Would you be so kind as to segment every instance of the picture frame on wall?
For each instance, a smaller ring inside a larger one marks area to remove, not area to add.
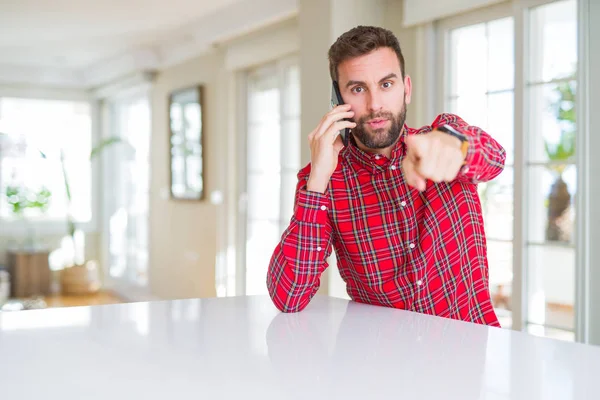
[[[203,122],[203,88],[201,84],[191,87],[175,90],[169,96],[169,145],[170,195],[172,199],[177,200],[199,201],[205,199],[204,174],[204,158],[203,151],[204,145]]]

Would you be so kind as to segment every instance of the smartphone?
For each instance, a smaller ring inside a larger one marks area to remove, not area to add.
[[[332,108],[340,105],[344,104],[339,88],[337,81],[333,81],[332,84],[331,102]],[[348,137],[350,134],[350,128],[344,128],[340,133],[344,146],[348,146]],[[350,121],[349,119],[345,119],[343,120]]]

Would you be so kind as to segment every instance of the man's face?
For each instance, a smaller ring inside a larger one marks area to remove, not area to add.
[[[411,100],[411,83],[409,75],[403,81],[399,61],[394,51],[389,48],[380,48],[366,55],[344,61],[338,67],[338,80],[342,97],[345,103],[350,104],[355,114],[353,120],[358,124],[352,131],[354,137],[367,148],[374,149],[383,149],[391,146],[396,143],[404,124],[406,116],[406,106]]]

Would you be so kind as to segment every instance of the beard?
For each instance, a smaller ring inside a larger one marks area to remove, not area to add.
[[[374,114],[365,115],[358,120],[356,127],[352,129],[353,136],[368,148],[373,149],[383,149],[391,146],[398,140],[404,125],[406,117],[406,103],[404,98],[401,110],[395,115],[391,112],[381,112]],[[388,128],[382,128],[371,130],[366,122],[373,119],[388,119],[392,125]]]

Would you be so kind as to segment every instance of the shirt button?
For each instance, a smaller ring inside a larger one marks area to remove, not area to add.
[[[421,286],[423,283],[423,281],[422,280],[418,280],[417,283],[417,285]]]
[[[414,243],[410,243],[409,246],[412,250],[413,249],[415,248],[415,244]]]
[[[327,211],[327,208],[324,204],[322,207],[321,205],[321,210],[325,211],[326,209]]]
[[[406,201],[403,201],[400,203],[402,207],[405,207],[407,205]]]
[[[463,173],[467,173],[469,171],[469,167],[467,166],[466,165],[463,169]]]
[[[321,251],[322,249],[322,247],[318,246],[317,249],[317,251]]]
[[[390,168],[392,170],[396,170],[396,166],[395,165],[391,165]]]
[[[378,156],[377,154],[375,157],[376,160],[379,160],[380,158],[379,154]]]

